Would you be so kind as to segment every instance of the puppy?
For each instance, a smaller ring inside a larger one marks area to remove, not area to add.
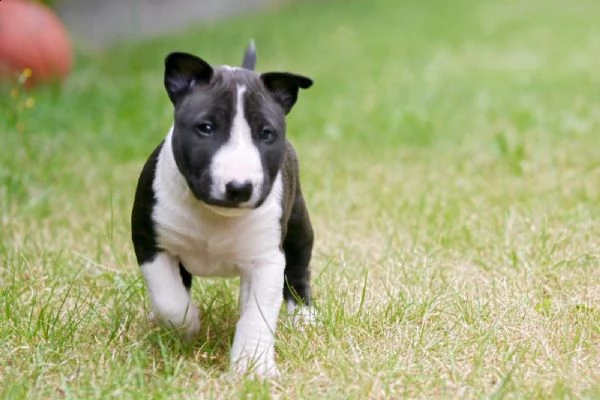
[[[295,104],[300,89],[307,89],[313,84],[310,78],[286,72],[255,73],[256,52],[252,42],[245,53],[241,68],[226,66],[214,67],[194,55],[179,52],[170,54],[165,58],[164,87],[174,107],[174,122],[166,137],[150,155],[139,177],[131,218],[132,236],[136,257],[146,284],[154,315],[162,323],[180,329],[186,339],[191,340],[197,337],[200,327],[198,308],[192,303],[190,293],[193,276],[214,277],[240,277],[239,316],[230,355],[232,369],[240,374],[250,372],[259,377],[277,376],[274,354],[274,336],[282,299],[286,301],[288,312],[311,317],[310,261],[313,243],[313,231],[300,187],[297,156],[286,136],[286,116]]]

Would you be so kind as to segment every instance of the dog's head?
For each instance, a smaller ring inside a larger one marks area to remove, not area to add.
[[[258,73],[246,68],[226,67],[213,67],[203,60],[193,55],[185,53],[171,53],[166,57],[164,84],[175,109],[174,126],[172,141],[173,154],[179,170],[196,198],[224,214],[234,214],[238,211],[255,208],[261,205],[270,192],[284,157],[286,134],[285,116],[295,104],[300,88],[306,89],[312,85],[312,81],[304,76],[283,72]],[[253,67],[255,56],[252,48],[252,54],[245,56],[244,67]]]

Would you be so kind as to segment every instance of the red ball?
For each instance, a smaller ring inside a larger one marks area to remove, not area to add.
[[[42,4],[19,0],[0,0],[0,78],[12,78],[27,69],[31,70],[31,75],[26,82],[27,86],[64,79],[70,72],[72,64],[72,46],[67,32],[64,26],[57,16],[48,8]]]

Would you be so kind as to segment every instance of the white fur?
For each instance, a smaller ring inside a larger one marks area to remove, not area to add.
[[[159,253],[152,262],[148,262],[141,265],[141,270],[147,284],[150,298],[154,312],[154,316],[158,318],[161,322],[172,327],[183,330],[187,339],[191,340],[195,338],[199,332],[200,327],[199,314],[198,309],[192,304],[190,296],[188,292],[183,285],[179,270],[178,260],[169,254],[163,253]]]
[[[245,117],[243,97],[247,87],[239,85],[237,89],[237,104],[229,139],[214,155],[210,166],[213,185],[211,189],[211,195],[216,199],[225,200],[225,185],[230,182],[251,182],[253,187],[251,198],[240,206],[253,206],[261,196],[262,186],[264,175],[260,154],[252,139],[250,127]]]
[[[231,71],[242,70],[243,68],[235,66],[225,65],[221,65],[217,68],[227,71]]]
[[[275,333],[278,316],[282,301],[282,291],[284,280],[283,271],[285,260],[283,253],[279,252],[279,257],[273,259],[268,263],[253,267],[242,275],[240,292],[240,318],[236,326],[236,331],[232,346],[230,358],[232,366],[236,372],[243,373],[251,371],[260,376],[277,376],[278,372],[275,364],[274,351]]]
[[[316,311],[313,306],[298,305],[294,300],[288,300],[286,303],[287,314],[291,316],[295,324],[304,325],[312,325],[317,323]]]
[[[237,326],[231,353],[232,367],[239,372],[245,372],[251,369],[259,376],[271,376],[277,373],[274,361],[274,333],[281,304],[284,278],[285,258],[280,248],[283,185],[280,172],[277,176],[271,192],[261,206],[236,216],[225,216],[195,198],[177,168],[173,155],[171,142],[172,129],[166,139],[158,159],[154,184],[156,203],[153,214],[158,234],[158,246],[166,251],[158,255],[152,263],[145,264],[142,268],[149,290],[155,314],[164,322],[183,325],[189,335],[197,333],[197,327],[184,315],[183,310],[192,310],[191,318],[197,316],[197,310],[189,301],[189,296],[180,280],[177,262],[180,260],[189,272],[198,276],[241,276],[240,297],[240,318]]]

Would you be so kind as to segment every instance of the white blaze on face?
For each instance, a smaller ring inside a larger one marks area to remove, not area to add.
[[[250,182],[252,186],[252,194],[250,200],[240,204],[241,207],[254,205],[260,199],[263,181],[263,168],[259,152],[252,140],[251,129],[245,117],[243,96],[246,91],[246,86],[237,86],[236,108],[229,139],[214,155],[211,164],[211,175],[212,181],[211,194],[215,199],[226,200],[226,185],[230,182]]]

